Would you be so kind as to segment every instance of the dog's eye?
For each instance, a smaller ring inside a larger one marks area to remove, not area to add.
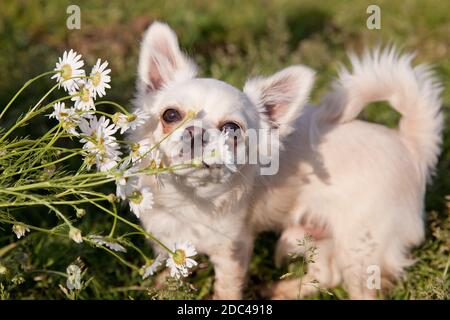
[[[175,109],[174,109],[170,108],[172,109],[167,109],[163,114],[162,116],[163,120],[167,123],[171,123],[175,122],[180,121],[182,117],[181,116],[179,112]]]
[[[236,131],[240,130],[240,126],[236,123],[234,122],[227,122],[223,124],[220,129],[223,132],[236,132]]]

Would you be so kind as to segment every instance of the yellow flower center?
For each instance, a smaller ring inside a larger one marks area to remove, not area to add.
[[[89,102],[90,98],[90,93],[88,89],[84,86],[80,89],[80,99],[84,102]]]
[[[62,123],[62,125],[63,129],[68,130],[69,130],[76,127],[75,123],[74,123],[70,121],[63,120]]]
[[[181,265],[185,264],[186,256],[186,254],[184,250],[179,249],[177,250],[176,250],[173,256],[173,259],[176,264]]]
[[[101,80],[101,74],[98,72],[95,73],[95,74],[91,76],[92,84],[96,87],[100,84]]]
[[[129,114],[127,117],[127,121],[130,122],[134,121],[137,117],[137,116],[133,114]]]
[[[96,163],[96,160],[95,155],[91,155],[91,154],[85,157],[85,163],[88,165],[92,165]]]
[[[66,80],[70,79],[72,76],[72,69],[70,65],[68,64],[66,64],[62,66],[60,71],[63,79]]]
[[[131,151],[135,153],[136,151],[137,153],[140,147],[139,143],[132,143],[130,147]]]
[[[143,198],[143,197],[142,193],[138,191],[134,191],[129,197],[130,201],[131,201],[135,204],[140,204],[142,202]]]

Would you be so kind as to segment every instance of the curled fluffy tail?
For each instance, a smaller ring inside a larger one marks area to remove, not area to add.
[[[388,101],[392,107],[402,115],[399,125],[399,133],[403,138],[408,147],[419,158],[419,165],[424,176],[430,177],[437,162],[442,137],[443,119],[440,96],[442,88],[435,78],[431,70],[425,64],[412,67],[411,62],[414,56],[410,54],[400,55],[395,48],[381,50],[377,49],[371,52],[366,52],[361,59],[351,53],[350,57],[352,68],[351,72],[344,68],[340,71],[338,79],[333,83],[333,89],[326,97],[316,115],[318,123],[343,123],[354,120],[367,104],[376,101]]]

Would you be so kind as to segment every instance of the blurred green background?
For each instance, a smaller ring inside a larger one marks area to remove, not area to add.
[[[450,113],[450,90],[447,83],[450,78],[450,2],[446,1],[290,1],[286,0],[263,1],[0,1],[0,111],[26,80],[55,67],[56,60],[64,50],[72,48],[82,54],[89,67],[99,58],[108,60],[112,71],[112,87],[106,98],[127,105],[133,96],[139,45],[142,33],[153,20],[167,21],[175,30],[182,46],[199,64],[202,76],[218,78],[241,88],[248,75],[270,74],[291,64],[300,63],[308,65],[317,71],[317,80],[312,98],[317,103],[332,79],[340,63],[347,63],[346,52],[351,49],[360,52],[366,47],[393,43],[405,50],[417,52],[415,63],[432,63],[445,88],[443,98],[446,123],[443,149],[435,179],[427,194],[428,234],[426,243],[414,252],[419,262],[408,271],[404,280],[396,285],[387,298],[401,299],[416,298],[449,298],[449,258],[450,242],[449,201],[444,198],[450,194],[450,130],[448,125]],[[80,293],[79,298],[115,298],[149,299],[148,289],[154,284],[152,279],[142,281],[137,273],[131,272],[106,254],[94,249],[44,237],[30,235],[6,255],[0,256],[0,262],[10,267],[9,277],[0,277],[0,297],[21,299],[64,298],[58,284],[65,284],[65,279],[50,270],[64,271],[68,264],[80,256],[87,268],[85,277],[93,279],[86,290]],[[260,289],[287,271],[274,269],[272,257],[276,234],[264,234],[258,240],[250,271],[249,284],[245,294],[246,298],[260,298]],[[50,79],[35,84],[26,91],[0,124],[6,128],[54,83]],[[202,263],[190,281],[196,289],[192,297],[200,299],[210,297],[214,274],[206,258],[202,258]],[[360,118],[394,127],[399,116],[383,103],[369,105]],[[75,3],[81,7],[81,30],[66,29],[66,7]],[[90,211],[79,228],[86,230],[107,230],[108,220]],[[378,4],[381,9],[381,30],[369,30],[366,26],[368,4]],[[0,225],[0,247],[15,241],[12,233]],[[26,134],[37,135],[44,133],[50,124],[42,119]],[[319,299],[346,298],[345,292],[338,288],[332,291],[334,297],[323,293],[313,297]],[[131,255],[128,259],[137,260],[138,256]]]

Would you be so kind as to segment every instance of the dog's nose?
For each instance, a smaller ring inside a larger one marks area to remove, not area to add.
[[[206,142],[206,134],[205,136],[206,130],[200,127],[194,126],[190,126],[185,129],[188,133],[190,138],[191,143],[191,147],[194,148],[195,141],[199,141],[196,143],[203,146]]]

